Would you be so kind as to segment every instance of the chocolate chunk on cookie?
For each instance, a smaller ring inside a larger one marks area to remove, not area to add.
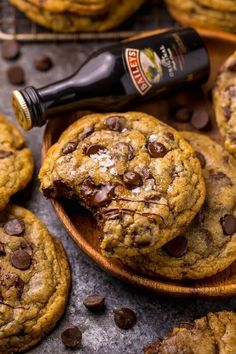
[[[182,225],[188,225],[200,209],[205,197],[205,186],[199,161],[190,145],[184,140],[178,132],[153,117],[143,113],[130,112],[128,113],[93,114],[80,119],[66,130],[55,145],[49,151],[40,172],[41,189],[46,196],[50,194],[52,198],[61,195],[68,197],[67,193],[57,186],[55,181],[59,180],[69,188],[72,196],[93,213],[103,232],[101,247],[103,254],[107,256],[121,258],[150,253],[178,235],[182,229]],[[85,130],[90,132],[85,136],[81,135]]]
[[[158,274],[173,279],[199,279],[211,276],[222,271],[236,260],[236,161],[218,144],[206,136],[197,133],[183,132],[182,134],[190,143],[195,151],[201,154],[202,165],[206,186],[206,197],[205,202],[200,212],[182,235],[170,241],[159,250],[149,254],[144,257],[136,257],[124,260],[129,266],[142,272],[149,274]],[[227,165],[223,162],[227,160]]]
[[[67,301],[70,285],[70,273],[69,266],[65,252],[60,241],[52,237],[42,222],[34,215],[29,211],[21,207],[9,204],[0,214],[0,232],[1,242],[0,247],[1,317],[0,329],[1,333],[0,342],[0,352],[3,353],[23,352],[37,344],[43,337],[51,331],[63,313]]]

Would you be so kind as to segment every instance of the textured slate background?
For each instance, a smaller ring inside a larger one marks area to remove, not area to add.
[[[72,269],[73,284],[69,303],[64,316],[56,328],[40,345],[29,353],[54,353],[63,354],[72,352],[64,347],[60,339],[60,333],[63,327],[69,323],[77,325],[81,328],[83,335],[82,348],[74,353],[95,354],[141,354],[143,345],[165,334],[172,326],[177,324],[181,321],[187,321],[200,317],[210,311],[216,311],[224,309],[235,309],[236,303],[234,299],[222,301],[209,301],[197,299],[193,300],[166,298],[132,287],[113,278],[100,269],[88,259],[82,253],[68,235],[58,220],[49,202],[42,196],[38,190],[39,185],[37,176],[40,165],[40,152],[43,130],[37,128],[26,134],[27,141],[34,154],[36,166],[32,195],[29,200],[22,200],[22,204],[39,216],[45,223],[52,234],[61,239],[68,253]],[[26,45],[22,46],[22,55],[18,61],[26,70],[26,84],[40,86],[56,79],[60,79],[73,72],[96,47],[96,44],[91,42],[87,46],[74,43],[70,44]],[[138,316],[138,323],[131,331],[123,331],[114,326],[112,308],[126,306],[135,310]],[[13,120],[9,93],[15,88],[7,83],[5,71],[11,64],[0,59],[0,111]],[[99,316],[88,313],[82,304],[83,297],[94,292],[98,292],[106,296],[107,310],[105,314]],[[33,66],[33,58],[40,52],[49,53],[56,64],[52,70],[47,73],[41,73],[36,71]]]

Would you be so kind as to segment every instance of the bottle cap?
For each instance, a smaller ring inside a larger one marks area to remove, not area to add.
[[[16,90],[12,92],[12,105],[18,122],[23,129],[26,130],[26,131],[31,129],[32,127],[32,122],[31,115],[24,97],[21,93],[20,91]]]

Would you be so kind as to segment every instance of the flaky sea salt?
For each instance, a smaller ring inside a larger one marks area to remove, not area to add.
[[[141,190],[140,187],[138,187],[132,190],[132,192],[136,194],[141,192],[139,191]]]
[[[151,134],[148,138],[149,143],[150,142],[153,142],[157,140],[157,136],[155,134]]]
[[[148,179],[146,182],[144,189],[146,191],[153,190],[157,187],[156,186],[154,179]]]

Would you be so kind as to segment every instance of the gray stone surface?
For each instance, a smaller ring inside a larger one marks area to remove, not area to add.
[[[32,195],[29,200],[22,200],[23,205],[30,209],[44,221],[51,233],[61,239],[68,253],[72,269],[73,282],[70,300],[63,318],[53,332],[39,345],[28,353],[40,354],[47,353],[63,354],[72,352],[64,347],[60,339],[60,333],[63,327],[70,323],[80,326],[83,334],[82,350],[75,350],[74,353],[95,354],[141,354],[143,345],[165,334],[172,326],[177,324],[181,321],[187,321],[200,317],[210,311],[215,311],[225,309],[235,309],[236,305],[235,299],[218,301],[208,301],[201,299],[195,299],[189,300],[164,297],[135,288],[111,277],[86,258],[70,238],[58,220],[49,202],[42,196],[38,190],[39,185],[37,176],[40,165],[40,151],[43,129],[35,129],[26,134],[28,142],[34,153],[36,168]],[[92,51],[96,46],[92,43],[84,45],[73,43],[75,44],[26,45],[22,46],[22,54],[17,63],[23,65],[26,71],[27,85],[33,85],[40,86],[55,80],[60,79],[73,72]],[[123,331],[114,326],[112,308],[127,306],[136,311],[138,316],[138,323],[132,330]],[[9,118],[13,119],[9,93],[15,88],[7,83],[5,71],[12,63],[0,60],[0,111],[6,114]],[[94,292],[98,292],[106,296],[107,310],[105,314],[99,316],[88,313],[82,304],[83,297]],[[52,70],[46,73],[41,73],[34,70],[33,61],[36,54],[42,52],[49,53],[56,65]]]

